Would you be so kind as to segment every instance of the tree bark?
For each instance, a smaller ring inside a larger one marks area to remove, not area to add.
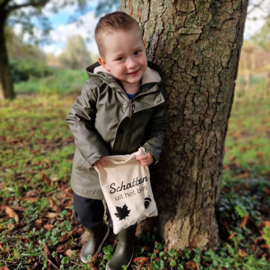
[[[160,65],[164,73],[167,107],[167,123],[166,138],[162,158],[160,162],[151,173],[152,185],[159,212],[157,228],[164,241],[165,249],[175,248],[182,249],[186,246],[193,247],[197,246],[202,249],[215,249],[219,246],[218,228],[215,216],[215,207],[219,199],[224,151],[224,145],[233,99],[238,66],[243,37],[244,27],[248,4],[248,0],[214,0],[210,1],[196,0],[145,0],[121,0],[121,9],[135,18],[141,26],[146,47],[148,59]],[[151,223],[150,219],[140,226],[146,229]]]
[[[12,99],[15,97],[15,93],[13,89],[13,85],[10,71],[8,61],[8,55],[5,41],[4,26],[4,22],[0,21],[0,100],[8,99]],[[0,16],[2,13],[1,11]],[[2,20],[3,16],[1,19]]]

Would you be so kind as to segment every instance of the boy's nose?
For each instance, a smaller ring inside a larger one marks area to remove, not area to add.
[[[136,59],[133,57],[131,57],[127,59],[127,68],[131,69],[135,67],[136,67],[137,63]]]

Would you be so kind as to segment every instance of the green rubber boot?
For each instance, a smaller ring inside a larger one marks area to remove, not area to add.
[[[83,248],[80,255],[82,263],[88,263],[87,258],[88,254],[93,256],[97,253],[99,253],[105,241],[109,234],[110,230],[109,228],[103,220],[102,223],[99,224],[94,227],[90,228],[86,228],[89,232],[90,236],[89,239]]]
[[[123,270],[122,266],[124,265],[128,267],[130,264],[132,260],[134,252],[134,248],[133,246],[137,224],[135,224],[119,232],[117,236],[118,236],[119,242],[117,246],[116,250],[111,260],[107,263],[106,268],[106,270]]]

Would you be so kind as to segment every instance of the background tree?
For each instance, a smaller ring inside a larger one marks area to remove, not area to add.
[[[91,60],[89,52],[88,52],[84,41],[81,35],[75,35],[67,38],[67,43],[66,47],[64,51],[59,57],[60,62],[63,67],[65,67],[73,69],[83,69],[93,62],[93,60]]]
[[[233,99],[239,59],[243,39],[244,25],[247,11],[248,1],[238,0],[231,1],[175,0],[160,1],[122,0],[121,9],[135,18],[143,29],[143,35],[146,45],[148,59],[160,65],[164,72],[167,106],[167,128],[165,144],[161,161],[152,173],[152,184],[159,211],[159,222],[148,221],[144,222],[139,229],[148,229],[156,226],[164,240],[166,249],[174,248],[182,249],[186,246],[197,246],[203,249],[208,248],[216,248],[218,244],[218,227],[215,216],[215,206],[219,199],[221,180],[222,162],[224,154],[224,145]]]
[[[262,28],[256,33],[252,36],[252,40],[254,43],[254,44],[258,45],[268,51],[270,51],[270,18],[268,18]]]
[[[0,101],[7,98],[12,99],[15,95],[12,82],[11,75],[8,63],[8,55],[7,51],[6,42],[5,30],[6,26],[14,27],[16,24],[20,24],[22,29],[23,33],[28,33],[29,37],[32,38],[32,41],[44,41],[46,34],[50,30],[50,26],[49,21],[43,13],[43,9],[47,3],[51,4],[50,10],[56,12],[64,7],[68,5],[77,6],[74,9],[74,19],[80,13],[85,12],[88,10],[86,2],[88,0],[64,0],[60,2],[55,0],[28,0],[23,3],[21,1],[11,0],[0,0]],[[41,37],[37,38],[34,34],[34,25],[30,18],[37,17],[40,28],[42,30]],[[24,8],[28,7],[28,9]]]
[[[14,32],[9,28],[11,27],[6,27],[5,30],[6,43],[7,47],[8,55],[9,60],[17,60],[15,61],[22,60],[32,60],[39,61],[44,63],[46,59],[46,55],[45,54],[37,45],[24,42],[20,36],[14,34]]]

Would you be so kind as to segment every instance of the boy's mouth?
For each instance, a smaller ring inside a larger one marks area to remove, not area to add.
[[[136,75],[139,71],[141,69],[137,69],[139,70],[132,72],[126,74],[128,75]]]

